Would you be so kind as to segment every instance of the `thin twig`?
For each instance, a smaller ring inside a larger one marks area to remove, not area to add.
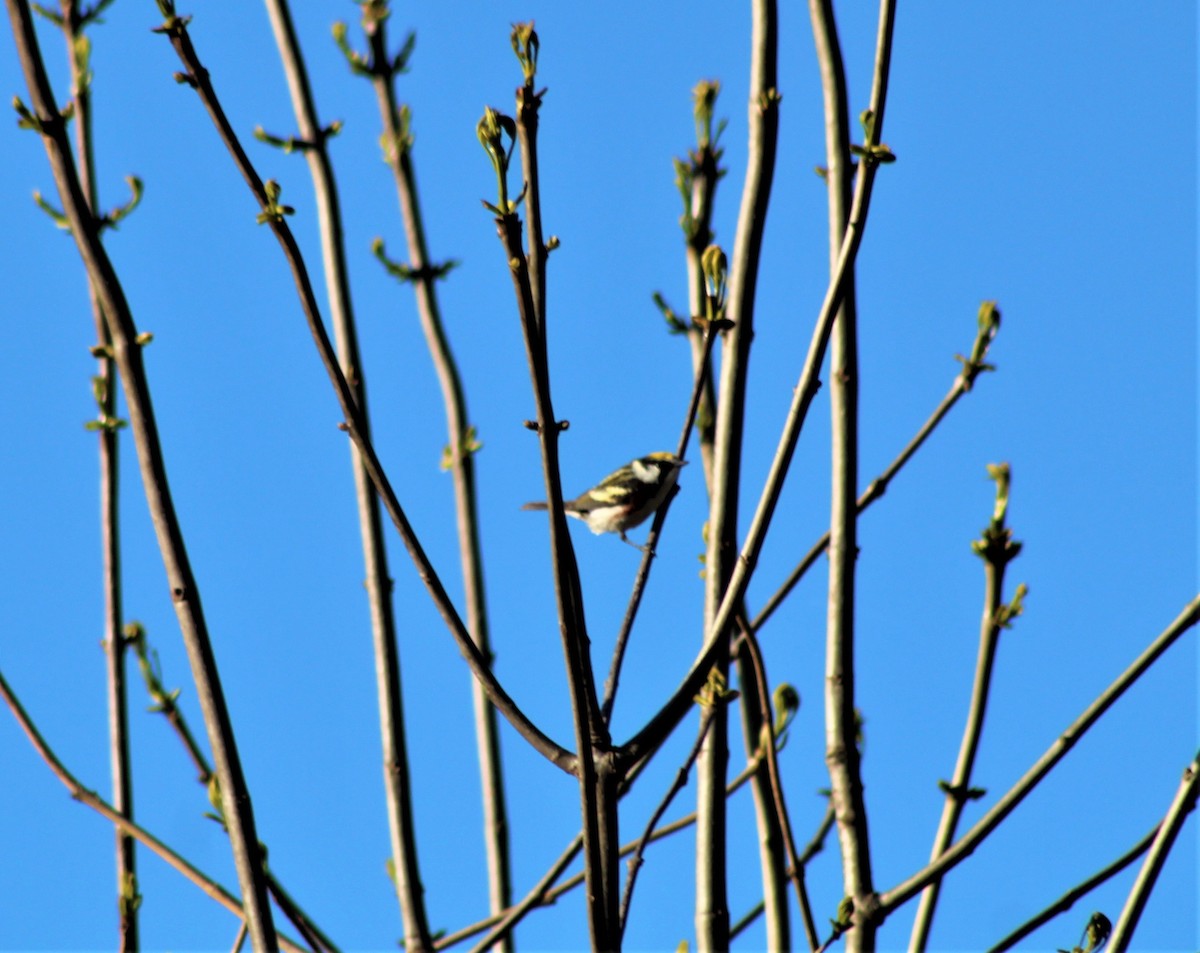
[[[685,211],[680,221],[685,235],[688,298],[690,321],[686,329],[692,356],[694,374],[702,380],[698,414],[697,437],[706,484],[711,487],[713,474],[713,446],[716,409],[711,357],[710,325],[697,322],[694,318],[704,314],[707,297],[702,257],[713,238],[712,223],[717,185],[726,172],[719,164],[723,153],[717,144],[724,123],[719,123],[714,132],[713,123],[719,83],[702,80],[693,90],[697,135],[696,147],[689,152],[689,163],[676,159],[677,182],[685,194]]]
[[[72,798],[91,808],[123,832],[134,838],[201,889],[203,893],[240,918],[246,919],[246,910],[234,895],[203,873],[149,832],[119,812],[110,804],[80,783],[58,758],[38,730],[0,671],[0,697],[12,712],[18,724],[38,754],[67,789]],[[279,945],[284,949],[298,953],[306,953],[305,948],[279,934]]]
[[[623,621],[617,636],[609,673],[605,683],[601,713],[607,725],[610,721],[619,683],[620,672],[630,635],[648,579],[658,539],[670,505],[678,490],[677,485],[655,514],[643,551],[643,555]],[[716,337],[717,329],[712,322],[705,322],[703,336],[703,350],[701,359],[697,365],[695,380],[675,454],[680,459],[684,458],[698,409],[705,391],[705,373]]]
[[[409,262],[400,272],[412,283],[418,316],[440,387],[446,416],[448,443],[442,466],[452,474],[467,629],[483,656],[493,659],[485,594],[475,469],[476,434],[470,423],[461,375],[443,325],[435,284],[455,263],[436,265],[430,259],[416,182],[410,109],[398,105],[395,80],[403,68],[407,43],[398,56],[389,55],[387,35],[387,4],[363,21],[370,52],[368,71],[380,112],[386,160],[393,174],[407,243]],[[484,836],[489,878],[489,905],[494,914],[506,909],[512,902],[508,823],[496,710],[477,680],[471,680],[484,817]],[[382,257],[382,243],[376,242],[377,253]]]
[[[227,149],[263,211],[262,215],[280,244],[293,277],[309,328],[344,417],[343,427],[360,452],[372,482],[438,612],[475,676],[484,684],[492,702],[531,746],[563,771],[574,775],[576,756],[553,741],[533,724],[505,691],[490,669],[490,662],[478,651],[412,528],[367,434],[363,432],[360,414],[322,322],[305,262],[293,235],[284,218],[286,210],[273,199],[245,153],[216,96],[206,70],[199,61],[187,30],[185,21],[171,14],[159,29],[168,36],[186,70],[185,81],[197,90]]]
[[[418,950],[428,949],[431,942],[421,882],[413,818],[398,646],[389,572],[379,502],[358,451],[353,450],[352,462],[372,627],[387,809],[395,883],[405,931],[406,946]],[[363,433],[369,438],[371,431],[365,381],[350,293],[339,194],[327,144],[332,131],[320,125],[309,79],[286,0],[267,0],[266,4],[289,89],[303,151],[308,163],[316,197],[330,313],[343,373],[351,386]]]
[[[617,750],[620,764],[639,760],[660,743],[686,713],[696,692],[706,679],[711,663],[720,649],[720,639],[715,636],[726,628],[739,606],[755,567],[774,513],[806,415],[819,386],[818,377],[833,320],[844,292],[843,281],[860,247],[868,215],[877,162],[869,158],[860,162],[849,222],[837,265],[818,314],[809,348],[756,511],[740,551],[736,567],[704,646],[688,673],[667,702],[633,737]],[[890,46],[890,29],[885,38]]]
[[[886,915],[967,858],[991,832],[1004,820],[1104,714],[1180,637],[1200,621],[1200,594],[1191,600],[1170,624],[1059,736],[997,803],[936,860],[880,895],[881,909]]]
[[[178,690],[167,690],[161,679],[157,655],[150,647],[148,637],[143,626],[132,622],[125,630],[125,642],[134,650],[152,705],[149,711],[162,714],[184,748],[196,769],[198,783],[207,789],[213,776],[212,768],[189,726],[185,715],[177,703]],[[337,953],[337,947],[288,893],[267,865],[265,872],[268,891],[281,911],[305,940],[316,950],[326,950]]]
[[[780,839],[787,855],[788,865],[787,873],[794,887],[807,942],[813,951],[820,944],[806,886],[804,867],[796,848],[778,763],[774,723],[770,706],[771,692],[760,647],[746,620],[738,618],[741,636],[737,644],[739,660],[744,654],[752,672],[760,709],[757,721],[761,726],[760,744],[765,756],[767,779]],[[743,692],[748,680],[742,680]]]
[[[713,708],[709,707],[706,711],[699,728],[696,740],[667,790],[656,807],[652,812],[642,835],[636,842],[632,856],[628,863],[628,873],[621,902],[620,915],[620,935],[622,939],[627,925],[633,891],[646,847],[651,841],[656,825],[668,808],[676,795],[686,786],[691,768],[699,755],[706,736],[713,722]]]
[[[34,122],[42,137],[67,220],[106,319],[126,399],[146,496],[205,722],[228,815],[229,833],[235,867],[245,903],[250,935],[256,950],[271,949],[276,943],[250,796],[240,761],[199,594],[172,499],[136,328],[119,280],[98,236],[99,225],[83,194],[65,130],[43,64],[27,0],[6,0],[23,72],[32,102]]]
[[[533,311],[540,339],[540,350],[546,354],[547,279],[546,271],[549,249],[544,237],[540,196],[540,182],[537,140],[540,107],[545,90],[535,91],[536,68],[540,42],[532,22],[515,24],[512,33],[513,48],[523,66],[524,82],[516,91],[516,129],[522,164],[524,201],[528,234],[526,256],[529,268]]]
[[[989,348],[999,330],[1000,315],[993,302],[984,302],[979,314],[977,335],[969,358],[961,358],[963,366],[946,394],[909,442],[892,461],[868,486],[856,501],[856,515],[860,515],[873,503],[885,494],[891,482],[917,451],[963,395],[971,391],[974,382],[980,373],[994,369],[986,361]],[[785,600],[795,586],[828,547],[830,535],[827,530],[811,548],[776,591],[765,603],[750,625],[756,633]]]
[[[799,854],[798,863],[803,866],[824,849],[824,842],[835,822],[835,813],[831,803],[827,809],[813,836],[803,851]]]
[[[760,901],[739,919],[731,924],[730,931],[730,940],[732,941],[753,924],[765,911],[765,901]]]
[[[1122,871],[1146,852],[1158,832],[1160,825],[1156,825],[1149,832],[1127,851],[1095,874],[1073,887],[1051,904],[1011,932],[986,953],[1002,953],[1014,947],[1022,940],[1056,917],[1070,909],[1078,900]]]
[[[89,295],[97,340],[95,352],[98,368],[92,384],[100,416],[96,425],[100,478],[99,487],[103,586],[105,598],[104,625],[110,759],[112,778],[112,804],[123,816],[133,819],[133,800],[126,683],[126,645],[122,636],[122,589],[119,510],[119,458],[116,369],[99,294],[89,281]],[[75,114],[74,134],[80,185],[93,217],[99,216],[98,184],[96,179],[92,129],[91,90],[92,76],[83,29],[89,24],[76,0],[61,0],[61,23],[70,66],[72,102]],[[134,838],[117,828],[115,849],[119,920],[119,950],[130,953],[139,949],[138,889]]]
[[[1195,807],[1200,788],[1200,753],[1185,770],[1179,786],[1147,852],[1145,859],[1110,937],[1111,949],[1119,951],[1128,949],[1142,914],[1173,845],[1187,817]]]
[[[495,914],[484,923],[483,928],[494,923],[495,927],[472,949],[472,953],[481,953],[510,936],[513,928],[528,912],[536,907],[553,903],[557,897],[570,888],[551,890],[554,883],[583,847],[583,833],[577,835],[569,846],[552,865],[522,901],[499,914]],[[477,924],[440,939],[435,944],[435,949],[443,949],[478,932],[482,925]],[[585,879],[581,874],[573,883],[583,883]]]
[[[996,503],[990,523],[973,549],[984,560],[985,574],[984,604],[980,626],[979,647],[971,697],[955,769],[950,782],[941,784],[945,797],[942,813],[931,850],[931,860],[936,860],[952,843],[967,802],[983,795],[971,787],[974,764],[981,739],[994,670],[996,654],[1001,633],[1019,610],[1023,587],[1018,587],[1014,610],[1003,605],[1003,586],[1007,566],[1020,552],[1021,544],[1013,539],[1007,524],[1007,506],[1009,499],[1010,471],[1007,465],[991,469],[997,482]],[[922,894],[911,930],[909,947],[910,951],[923,951],[927,945],[942,882],[939,877]]]

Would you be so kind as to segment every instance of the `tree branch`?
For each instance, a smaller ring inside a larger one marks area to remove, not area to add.
[[[1110,937],[1113,950],[1124,950],[1128,948],[1150,895],[1168,855],[1187,817],[1195,807],[1200,787],[1200,753],[1185,771],[1174,798],[1157,831],[1123,909]]]
[[[542,733],[510,698],[491,671],[489,664],[472,640],[414,532],[376,454],[369,436],[363,430],[361,416],[323,325],[303,256],[284,218],[288,210],[277,203],[278,185],[271,183],[272,197],[242,148],[217,99],[207,73],[197,57],[183,20],[171,14],[162,29],[188,70],[184,81],[193,84],[245,181],[262,209],[261,220],[269,226],[280,244],[291,271],[304,313],[324,368],[331,381],[344,418],[343,426],[360,452],[368,475],[437,609],[473,673],[483,683],[493,703],[535,750],[567,773],[575,772],[575,756]]]
[[[452,475],[468,631],[483,655],[491,662],[493,658],[485,594],[476,487],[475,453],[479,445],[469,417],[461,376],[442,322],[435,284],[454,262],[436,266],[430,259],[416,183],[409,107],[398,105],[396,94],[397,65],[403,56],[388,56],[387,29],[387,4],[379,16],[363,18],[370,49],[370,77],[380,111],[387,163],[393,174],[408,248],[408,266],[421,325],[441,389],[448,430],[448,445],[443,465]],[[493,914],[505,909],[512,903],[508,821],[496,711],[479,682],[471,679],[484,818],[484,838],[489,878],[489,902]]]
[[[931,861],[936,860],[952,843],[965,806],[970,800],[983,795],[971,788],[972,774],[985,719],[1000,635],[1020,609],[1025,586],[1018,586],[1012,607],[1003,604],[1003,585],[1007,566],[1020,552],[1021,544],[1012,539],[1011,530],[1006,526],[1010,479],[1010,468],[1006,464],[1000,467],[989,467],[997,486],[994,514],[981,539],[972,544],[974,550],[985,562],[985,591],[977,660],[971,697],[956,765],[952,779],[939,785],[946,796],[931,852]],[[910,936],[909,949],[915,951],[926,949],[942,882],[939,877],[922,894]]]
[[[1200,595],[1188,603],[1180,614],[1062,733],[1002,798],[946,851],[936,860],[879,896],[883,914],[891,912],[968,857],[991,832],[1005,819],[1118,699],[1139,678],[1185,633],[1200,621]]]
[[[201,603],[172,499],[136,328],[120,282],[99,238],[99,225],[82,191],[65,132],[65,122],[57,110],[38,47],[27,0],[6,0],[21,65],[37,122],[69,225],[106,319],[123,387],[150,513],[164,562],[169,586],[189,658],[227,812],[233,859],[245,901],[249,933],[256,950],[273,949],[276,943],[249,792],[244,777]]]
[[[380,720],[387,810],[395,884],[404,924],[406,946],[416,950],[428,950],[431,944],[418,860],[412,804],[399,659],[391,583],[379,504],[360,453],[352,450],[352,463],[366,575],[366,590],[370,609]],[[265,0],[289,88],[293,108],[315,192],[330,313],[343,373],[351,389],[363,434],[369,439],[371,433],[365,381],[351,299],[339,194],[327,145],[331,132],[320,125],[306,69],[286,0]]]
[[[868,486],[859,497],[856,504],[856,515],[861,515],[868,507],[885,494],[891,482],[917,451],[963,395],[971,391],[978,374],[995,369],[986,360],[989,348],[1000,328],[1000,312],[994,301],[985,301],[979,309],[977,335],[969,358],[957,357],[963,366],[947,393],[910,441],[884,470]],[[750,627],[756,632],[762,627],[829,545],[830,535],[827,530],[810,549],[777,590],[762,607]]]
[[[162,842],[79,782],[57,757],[41,735],[2,674],[0,672],[0,697],[11,710],[19,725],[39,755],[68,790],[73,798],[94,810],[121,831],[134,838],[201,889],[203,893],[240,918],[248,922],[248,912],[233,894],[203,873]],[[293,953],[307,953],[306,949],[284,936],[279,935],[278,946]]]
[[[1058,899],[1010,933],[990,949],[987,953],[1003,953],[1059,915],[1069,910],[1075,902],[1123,870],[1146,852],[1158,832],[1160,824],[1156,826],[1122,855],[1095,874],[1069,890]]]
[[[89,280],[88,289],[96,335],[97,372],[92,382],[100,416],[96,428],[100,476],[100,511],[104,608],[104,631],[113,809],[130,819],[134,816],[126,682],[126,644],[123,638],[123,610],[119,510],[119,458],[116,369],[99,294]],[[93,217],[98,217],[100,207],[95,168],[92,130],[90,44],[83,31],[87,23],[76,0],[62,0],[60,22],[70,65],[72,103],[75,114],[74,136],[80,187]],[[115,848],[119,919],[119,949],[124,953],[140,949],[138,910],[141,898],[138,889],[134,838],[117,828]]]
[[[843,282],[860,247],[869,211],[871,194],[879,158],[868,157],[860,163],[848,225],[837,263],[816,320],[810,344],[756,511],[741,548],[733,574],[707,639],[692,667],[672,696],[638,732],[617,750],[620,763],[639,760],[660,743],[686,713],[720,648],[720,640],[714,636],[729,624],[739,606],[755,567],[775,510],[807,412],[819,387],[818,376],[834,318],[844,293]]]
[[[718,627],[714,624],[736,564],[737,525],[745,419],[745,404],[751,345],[754,336],[755,302],[762,244],[776,160],[780,97],[777,85],[778,18],[775,0],[756,0],[752,3],[747,162],[729,277],[727,315],[733,326],[722,335],[721,379],[717,395],[705,576],[704,641],[711,639],[718,644],[710,664],[723,680],[728,678],[731,628],[729,621]],[[728,948],[730,919],[727,896],[725,787],[728,758],[728,709],[722,705],[713,711],[713,726],[706,736],[697,765],[696,917],[697,949],[703,953]],[[704,269],[711,287],[715,282],[707,263]]]

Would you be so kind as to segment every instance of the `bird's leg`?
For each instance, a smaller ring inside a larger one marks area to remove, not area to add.
[[[636,549],[643,553],[646,553],[650,551],[648,545],[640,545],[629,539],[623,531],[619,531],[619,535],[621,540]]]

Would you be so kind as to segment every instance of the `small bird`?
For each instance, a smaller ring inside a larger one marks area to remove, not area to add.
[[[655,452],[634,460],[604,478],[601,482],[573,500],[563,501],[566,514],[585,521],[593,533],[617,532],[624,542],[637,546],[626,538],[626,532],[641,524],[659,508],[675,485],[685,461],[668,452]],[[521,509],[543,511],[549,509],[546,502],[530,502]]]

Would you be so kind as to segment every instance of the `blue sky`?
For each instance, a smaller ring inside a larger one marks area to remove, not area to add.
[[[951,384],[982,299],[998,299],[1005,321],[986,374],[861,524],[858,693],[866,721],[866,780],[878,886],[888,888],[925,863],[941,806],[935,782],[952,771],[975,658],[983,572],[968,548],[992,511],[986,463],[1007,460],[1014,470],[1010,523],[1025,546],[1008,579],[1030,585],[1026,614],[1005,637],[975,782],[998,797],[1197,592],[1196,11],[1188,5],[1023,4],[901,4],[884,138],[900,159],[880,172],[859,270],[863,486],[905,443]],[[122,175],[144,178],[145,202],[107,241],[140,328],[156,335],[146,357],[170,475],[273,870],[344,949],[387,949],[402,932],[384,869],[387,846],[367,614],[346,440],[281,257],[193,93],[170,80],[178,66],[148,4],[123,0],[93,33],[97,151],[104,205],[125,201]],[[399,93],[413,107],[416,166],[433,256],[463,261],[439,293],[480,438],[480,512],[498,674],[527,713],[559,741],[570,737],[543,519],[518,508],[541,492],[536,442],[520,424],[533,410],[506,266],[480,198],[493,199],[493,177],[473,131],[485,104],[509,111],[519,72],[508,45],[509,23],[535,17],[541,38],[543,208],[548,231],[562,239],[549,273],[555,409],[572,424],[562,443],[564,488],[575,493],[632,456],[674,445],[691,377],[685,343],[665,334],[650,293],[684,307],[685,276],[671,161],[693,142],[689,89],[701,78],[721,79],[727,173],[718,197],[717,241],[731,248],[745,153],[748,15],[739,5],[619,4],[593,8],[533,1],[399,6],[391,31],[417,30],[417,51]],[[6,291],[0,399],[11,410],[0,529],[0,667],[63,760],[89,787],[107,789],[95,441],[89,433],[92,323],[75,247],[28,198],[54,189],[39,141],[0,124],[0,267]],[[1195,634],[1178,644],[947,883],[931,943],[943,950],[981,949],[1127,848],[1163,814],[1197,743]],[[397,256],[404,243],[370,89],[349,75],[328,34],[333,18],[355,19],[352,4],[310,4],[295,13],[323,121],[346,121],[334,150],[377,445],[402,502],[453,595],[460,593],[449,478],[438,470],[445,420],[409,292],[381,273],[368,251],[378,234]],[[820,98],[806,13],[781,11],[782,136],[760,280],[745,466],[749,487],[765,475],[827,279]],[[424,879],[433,926],[455,929],[486,912],[467,672],[394,537],[391,541]],[[14,873],[0,899],[0,947],[36,949],[107,949],[115,936],[110,828],[70,798],[4,716],[1,847]],[[192,36],[232,119],[264,177],[278,178],[314,274],[321,270],[306,164],[249,140],[256,124],[284,136],[295,126],[264,10],[195,4]],[[689,469],[669,522],[616,707],[616,736],[632,732],[685,672],[701,640],[703,481]],[[823,571],[816,571],[763,634],[772,679],[793,682],[805,700],[782,761],[797,836],[805,840],[821,816]],[[178,744],[135,694],[132,717],[139,820],[225,884],[235,885],[227,848]],[[122,494],[127,616],[142,620],[198,732],[201,721],[127,439]],[[518,893],[532,884],[577,829],[576,790],[505,730]],[[827,403],[816,402],[748,602],[759,607],[823,529],[828,512]],[[228,949],[234,920],[145,853],[139,867],[147,949]],[[652,850],[635,898],[628,947],[663,950],[692,935],[689,836]],[[1195,949],[1198,862],[1194,819],[1177,846],[1136,938],[1140,950]],[[637,566],[634,550],[576,529],[591,633],[602,670]],[[839,5],[854,114],[866,105],[875,31],[874,5]],[[1070,948],[1093,909],[1116,917],[1133,877],[1130,871],[1031,938],[1026,949]],[[751,806],[735,798],[731,901],[735,918],[759,900]],[[585,942],[579,896],[534,917],[518,936],[523,949],[572,949]],[[631,798],[622,833],[637,832],[692,739],[686,724]],[[832,917],[842,890],[833,841],[808,871],[818,918]],[[0,93],[27,98],[7,29],[0,45]],[[41,35],[60,101],[67,95],[62,41],[48,28]],[[913,911],[889,920],[880,943],[902,949]]]

